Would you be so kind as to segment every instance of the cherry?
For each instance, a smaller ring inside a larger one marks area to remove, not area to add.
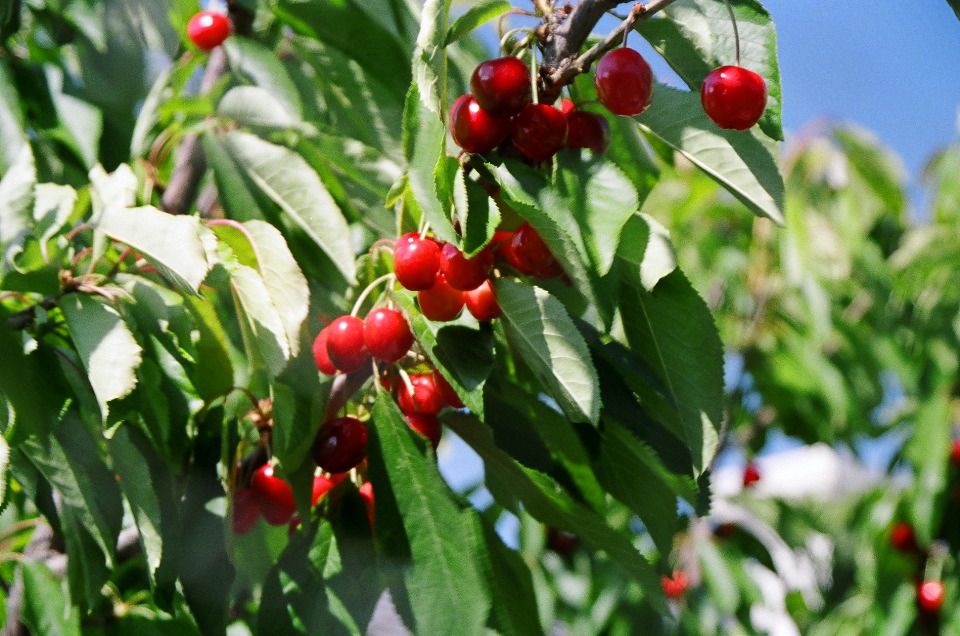
[[[603,154],[609,145],[611,137],[611,131],[608,121],[601,115],[594,113],[575,110],[566,114],[568,127],[567,148],[587,148],[598,154]]]
[[[464,296],[462,291],[454,289],[446,280],[443,274],[438,274],[432,287],[418,292],[418,300],[422,314],[432,321],[450,321],[458,316],[464,305]]]
[[[488,279],[480,286],[476,289],[465,293],[465,301],[467,308],[476,319],[481,322],[488,322],[495,318],[499,318],[503,313],[495,297],[491,283]]]
[[[323,475],[315,475],[311,495],[311,506],[316,506],[319,501],[331,490],[346,478],[346,473],[338,473],[327,477]]]
[[[510,120],[495,117],[481,108],[472,95],[463,95],[454,102],[450,114],[450,131],[455,143],[468,153],[483,153],[492,150],[502,143],[509,132]]]
[[[218,46],[230,35],[231,29],[229,18],[223,14],[211,11],[203,11],[194,15],[187,24],[187,34],[192,43],[204,51],[209,51]]]
[[[574,102],[565,98],[561,100],[561,105],[560,110],[565,116],[576,109]]]
[[[327,348],[328,342],[328,338],[330,334],[329,327],[325,327],[320,332],[314,342],[313,347],[313,352],[318,369],[320,372],[331,376],[337,374],[337,369],[330,359]]]
[[[929,613],[937,613],[941,610],[944,600],[944,587],[942,581],[932,580],[926,580],[920,584],[917,590],[917,602],[921,609]]]
[[[956,466],[960,466],[960,439],[955,439],[952,443],[950,457],[950,461],[951,465]]]
[[[264,464],[255,471],[251,479],[251,489],[257,497],[261,512],[268,523],[272,525],[285,525],[297,509],[292,490],[289,484],[275,475],[273,464]]]
[[[485,249],[472,258],[467,258],[454,244],[448,243],[443,246],[440,257],[440,269],[448,284],[455,289],[462,291],[468,291],[476,288],[484,282],[493,263],[493,253],[489,250]]]
[[[636,50],[624,47],[608,52],[599,62],[595,74],[595,84],[599,100],[611,113],[624,116],[633,116],[641,113],[651,104],[653,89],[653,76],[651,68],[644,58]]]
[[[480,107],[495,117],[510,117],[521,111],[531,100],[531,78],[529,69],[523,61],[516,57],[505,57],[483,62],[475,70],[471,78],[471,87],[472,93]]]
[[[436,415],[425,413],[414,412],[410,413],[405,413],[404,417],[411,428],[418,433],[429,440],[434,450],[438,447],[442,433],[441,425]]]
[[[578,542],[578,538],[575,534],[557,529],[552,527],[547,527],[547,535],[546,548],[561,556],[569,556],[577,546]]]
[[[752,487],[755,483],[759,481],[761,477],[760,473],[756,465],[751,462],[747,464],[744,470],[743,477],[743,487],[746,488]]]
[[[347,315],[339,317],[328,326],[329,334],[327,338],[327,350],[330,360],[337,369],[345,373],[350,373],[362,367],[369,359],[369,353],[365,346],[363,321],[359,317]]]
[[[676,599],[682,597],[688,589],[689,583],[689,579],[685,572],[681,570],[673,571],[672,577],[662,577],[661,584],[665,595],[670,599]]]
[[[551,105],[543,104],[529,104],[512,120],[511,129],[511,137],[514,145],[528,158],[534,161],[542,161],[550,158],[564,146],[567,136],[567,125],[566,118],[561,111]]]
[[[252,489],[242,488],[237,488],[234,493],[234,498],[232,516],[232,528],[235,535],[242,535],[252,530],[260,516],[261,512],[257,496]]]
[[[442,374],[438,370],[434,370],[434,377],[435,383],[439,389],[446,403],[455,408],[462,408],[465,406],[459,396],[454,389]]]
[[[364,321],[364,341],[367,349],[374,358],[386,362],[396,362],[403,358],[410,349],[414,341],[414,336],[405,317],[397,310],[382,307],[375,309],[369,313]]]
[[[327,472],[334,473],[342,473],[348,471],[360,463],[366,456],[367,430],[366,425],[356,418],[351,416],[347,416],[334,419],[327,422],[320,428],[312,446],[312,456],[320,468]]]
[[[414,374],[409,377],[413,390],[412,396],[404,382],[398,378],[396,382],[397,400],[401,410],[406,414],[419,412],[433,415],[437,415],[447,403],[436,381],[433,373],[427,374]]]
[[[373,487],[371,482],[365,482],[358,489],[360,495],[363,499],[367,509],[369,524],[370,522],[371,528],[374,524],[374,519],[375,503]]]
[[[737,66],[725,66],[713,70],[705,79],[701,89],[701,101],[705,112],[720,128],[744,131],[756,124],[763,114],[767,99],[767,91],[765,81],[759,74]]]
[[[913,527],[908,523],[902,521],[898,521],[892,525],[890,532],[890,542],[893,548],[898,551],[904,553],[910,553],[918,550],[915,533]]]
[[[505,253],[508,263],[518,271],[527,275],[538,275],[542,272],[551,274],[557,263],[543,239],[529,223],[524,223],[515,233],[510,242],[510,249]]]
[[[418,232],[412,232],[402,236],[397,240],[394,252],[394,272],[399,283],[406,289],[416,291],[427,289],[432,286],[440,266],[440,248],[435,240],[428,238],[421,238]]]

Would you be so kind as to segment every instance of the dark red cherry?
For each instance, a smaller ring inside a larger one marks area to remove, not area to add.
[[[327,422],[320,428],[312,446],[312,454],[315,461],[322,470],[332,473],[341,473],[346,472],[358,465],[366,456],[367,430],[366,425],[356,418],[351,416],[347,416],[334,419]]]
[[[463,95],[454,102],[450,114],[450,131],[455,143],[469,153],[483,153],[494,149],[503,142],[510,130],[510,120],[493,116],[479,106],[473,95]]]
[[[502,311],[495,297],[491,283],[488,279],[478,288],[465,293],[465,302],[468,310],[479,322],[487,322],[502,315]]]
[[[531,100],[531,76],[528,66],[517,57],[505,57],[483,62],[475,70],[471,79],[471,87],[472,93],[480,107],[495,117],[510,117],[521,111]]]
[[[409,377],[413,390],[412,395],[406,385],[399,377],[396,383],[397,401],[400,408],[405,414],[414,413],[422,413],[436,415],[441,411],[446,404],[443,394],[437,384],[433,373],[427,374],[414,374]]]
[[[920,609],[928,613],[939,613],[943,605],[945,593],[943,582],[936,580],[926,580],[920,584],[917,590],[917,601]]]
[[[330,359],[327,348],[329,333],[328,327],[321,330],[314,342],[313,347],[313,352],[318,369],[320,372],[331,376],[336,374],[337,369]]]
[[[441,271],[448,284],[455,289],[462,291],[468,291],[476,288],[485,280],[493,263],[493,253],[489,250],[485,249],[469,260],[454,244],[446,243],[441,250],[440,265]]]
[[[550,105],[544,104],[529,104],[512,120],[511,129],[511,138],[515,146],[528,158],[534,161],[542,161],[550,158],[564,146],[567,136],[567,125],[566,118],[561,111]]]
[[[552,527],[547,527],[547,533],[546,548],[563,557],[569,556],[576,548],[579,542],[577,535],[572,533],[557,529]]]
[[[327,338],[327,350],[330,360],[337,369],[345,373],[354,372],[368,362],[370,355],[366,348],[364,340],[364,323],[359,317],[346,315],[339,317],[328,326],[329,334]]]
[[[204,51],[209,51],[218,46],[230,35],[231,29],[229,18],[221,13],[210,11],[203,11],[194,15],[187,24],[187,34],[192,43]]]
[[[431,238],[421,238],[419,233],[413,232],[402,236],[397,240],[394,252],[394,272],[399,283],[406,289],[413,291],[427,289],[432,286],[440,266],[440,246]]]
[[[890,542],[893,548],[898,551],[904,553],[914,552],[918,550],[918,546],[915,533],[911,524],[901,521],[897,521],[891,526],[890,533]]]
[[[568,126],[568,135],[566,145],[570,148],[587,148],[598,154],[603,154],[609,145],[611,136],[609,122],[600,114],[574,110],[566,115]]]
[[[358,489],[360,495],[363,499],[367,510],[368,518],[371,528],[374,524],[375,501],[373,488],[371,482],[365,482]]]
[[[459,396],[454,389],[442,374],[438,370],[434,370],[434,376],[435,382],[447,404],[455,408],[462,408],[465,406]]]
[[[414,342],[414,336],[405,317],[397,310],[381,307],[373,310],[369,313],[364,321],[364,341],[367,349],[374,358],[386,362],[397,362],[405,356]]]
[[[424,316],[433,321],[449,321],[454,319],[458,316],[464,305],[463,292],[455,289],[447,282],[443,274],[438,274],[432,287],[417,293],[420,309]]]
[[[960,439],[955,439],[957,440],[953,440],[951,447],[950,461],[951,465],[956,466],[960,466]]]
[[[288,483],[278,477],[274,473],[274,467],[270,464],[265,464],[255,471],[251,479],[251,489],[257,497],[260,509],[264,517],[269,524],[278,526],[286,524],[297,508],[292,490]]]
[[[429,440],[435,451],[437,449],[442,433],[441,425],[436,415],[425,413],[414,412],[412,413],[405,413],[404,416],[409,426],[415,431]]]
[[[756,465],[751,462],[745,467],[743,475],[743,487],[746,488],[752,487],[755,483],[759,481],[761,477],[760,473]]]
[[[725,66],[713,70],[705,79],[701,89],[701,101],[705,112],[720,128],[744,131],[756,124],[762,116],[766,106],[767,92],[765,81],[759,74],[738,66]]]
[[[252,530],[261,514],[258,498],[252,489],[241,488],[237,488],[234,493],[234,498],[232,516],[232,528],[235,535],[242,535]]]
[[[653,78],[652,69],[643,57],[634,49],[622,47],[609,52],[599,61],[595,74],[595,84],[599,100],[611,113],[624,116],[634,116],[644,111],[651,104],[653,91]]]
[[[556,264],[555,259],[543,239],[529,223],[524,223],[515,233],[510,242],[510,248],[506,254],[508,263],[518,271],[527,275],[537,275],[541,272],[551,272]]]

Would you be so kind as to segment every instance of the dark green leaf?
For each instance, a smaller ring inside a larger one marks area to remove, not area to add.
[[[484,542],[480,547],[483,551],[480,562],[495,600],[493,604],[493,614],[501,634],[533,636],[544,633],[538,614],[537,598],[530,570],[523,557],[517,552],[505,546],[492,525],[482,519],[482,527]]]
[[[72,606],[62,580],[53,574],[45,564],[26,560],[21,565],[24,586],[23,609],[21,619],[31,633],[47,636],[81,636],[80,615],[76,607]]]
[[[495,202],[485,190],[476,182],[466,177],[462,169],[458,169],[455,179],[454,190],[454,202],[463,232],[463,251],[469,257],[475,256],[482,248],[488,244],[501,220],[500,212]]]
[[[444,46],[448,46],[462,38],[483,24],[501,15],[511,9],[511,4],[506,0],[480,0],[467,9],[451,26],[447,33]]]
[[[27,143],[25,128],[26,123],[19,97],[16,90],[16,84],[5,61],[0,64],[0,175],[5,174],[17,161]],[[0,234],[0,243],[4,240]]]

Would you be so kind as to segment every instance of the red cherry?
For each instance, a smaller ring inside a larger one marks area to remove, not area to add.
[[[371,482],[364,482],[359,488],[359,494],[363,499],[367,509],[369,524],[370,522],[371,528],[374,524],[374,519],[375,503],[373,487]]]
[[[942,581],[932,580],[928,580],[921,583],[917,590],[917,602],[922,610],[931,613],[937,613],[941,610],[944,600],[944,587]]]
[[[598,63],[595,75],[595,84],[599,100],[611,113],[624,116],[633,116],[641,113],[651,104],[653,91],[653,75],[649,64],[636,50],[623,47],[607,53]]]
[[[288,483],[274,475],[274,467],[270,464],[265,464],[255,471],[251,479],[251,489],[257,497],[262,514],[268,523],[272,525],[285,525],[296,510],[296,505],[292,490]]]
[[[412,395],[403,381],[398,378],[396,382],[397,400],[401,410],[406,414],[419,412],[433,415],[437,415],[447,403],[432,373],[428,374],[414,374],[409,377],[413,390]]]
[[[907,553],[916,551],[918,547],[914,530],[910,524],[902,521],[898,521],[891,526],[890,533],[890,542],[893,548],[900,552]]]
[[[950,458],[950,463],[954,466],[960,466],[960,439],[956,439],[952,442]]]
[[[463,292],[450,286],[442,274],[438,274],[434,283],[429,289],[418,292],[418,300],[421,311],[426,318],[435,321],[449,321],[455,319],[463,308],[464,302]]]
[[[596,113],[581,111],[572,111],[566,115],[568,126],[568,135],[566,145],[570,148],[587,148],[598,154],[603,154],[609,145],[611,136],[610,126],[606,118]]]
[[[229,18],[223,14],[211,11],[203,11],[194,15],[187,24],[187,34],[192,43],[204,51],[208,51],[220,45],[230,35],[231,29]]]
[[[465,301],[467,308],[476,319],[481,322],[487,322],[502,315],[502,311],[495,297],[491,283],[488,279],[478,288],[465,293]]]
[[[321,330],[314,342],[313,347],[313,352],[318,369],[320,372],[331,376],[337,374],[337,369],[330,359],[327,348],[329,333],[329,326]]]
[[[535,275],[539,272],[549,270],[555,263],[555,259],[540,235],[529,223],[525,223],[518,228],[510,242],[510,248],[505,254],[509,264],[522,274]]]
[[[440,266],[440,247],[434,240],[427,238],[421,238],[418,232],[412,232],[402,236],[397,240],[394,252],[394,272],[399,283],[406,289],[413,291],[427,289],[432,286]]]
[[[757,467],[751,462],[745,467],[743,475],[743,487],[748,488],[760,480],[761,476]]]
[[[576,109],[574,102],[565,98],[561,100],[561,105],[560,110],[565,116]]]
[[[483,110],[472,95],[463,95],[454,102],[450,114],[450,131],[455,143],[469,153],[483,153],[492,150],[502,143],[509,132],[510,120],[495,117]]]
[[[579,542],[577,535],[551,527],[547,527],[547,535],[546,548],[561,556],[567,556],[573,552]]]
[[[241,488],[237,488],[234,493],[234,497],[232,517],[232,528],[235,535],[242,535],[252,530],[260,516],[261,512],[257,496],[252,489]]]
[[[322,470],[332,473],[345,473],[360,463],[366,456],[367,430],[366,425],[356,418],[351,416],[347,416],[334,419],[327,422],[320,428],[312,446],[312,454],[315,461]]]
[[[765,81],[759,74],[737,66],[725,66],[713,70],[705,79],[701,89],[701,101],[705,112],[720,128],[744,131],[756,124],[763,114],[767,99],[767,91]]]
[[[531,78],[529,69],[523,61],[515,57],[506,57],[483,62],[475,70],[471,79],[471,87],[472,93],[480,107],[495,117],[510,117],[521,111],[531,100]]]
[[[467,291],[477,288],[485,280],[493,263],[493,255],[491,251],[485,249],[469,260],[454,244],[448,243],[442,247],[440,259],[440,269],[448,284],[456,290]]]
[[[534,161],[542,161],[550,158],[564,146],[567,136],[567,125],[566,118],[561,111],[550,105],[544,104],[529,104],[512,120],[511,129],[511,138],[515,146],[528,158]]]
[[[397,310],[382,307],[375,309],[369,313],[364,321],[364,341],[367,349],[374,358],[386,362],[396,362],[403,358],[410,349],[414,341],[414,336],[405,317]]]
[[[455,408],[462,408],[465,406],[459,396],[454,389],[442,374],[438,370],[434,370],[434,380],[444,399],[447,404]]]
[[[323,475],[315,475],[312,489],[311,500],[311,506],[316,506],[319,501],[331,490],[347,477],[346,473],[338,473],[327,477]]]
[[[369,353],[366,348],[364,340],[364,322],[356,316],[340,316],[328,326],[329,334],[327,338],[327,350],[330,360],[337,369],[345,373],[350,373],[362,367],[369,359]]]
[[[669,599],[676,599],[682,597],[688,588],[689,584],[689,578],[683,570],[674,571],[672,577],[662,577],[661,582],[664,593]]]
[[[413,412],[411,413],[405,413],[404,417],[411,428],[431,442],[432,447],[436,450],[439,444],[442,433],[441,425],[436,415],[424,413]]]

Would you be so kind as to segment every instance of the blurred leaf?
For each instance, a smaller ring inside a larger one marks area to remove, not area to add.
[[[4,174],[22,159],[23,148],[27,145],[26,122],[19,96],[16,90],[16,84],[5,60],[0,65],[0,175]],[[5,6],[9,8],[19,4],[19,0],[14,3],[6,3]]]
[[[484,542],[478,546],[482,551],[479,561],[486,577],[494,598],[493,611],[500,633],[533,636],[545,633],[539,621],[536,592],[529,567],[519,553],[506,547],[492,525],[482,519],[482,527]]]
[[[44,563],[25,560],[20,565],[23,578],[23,611],[20,617],[31,633],[47,636],[81,636],[80,615],[76,607],[72,606],[63,585],[63,580],[54,575]]]
[[[251,83],[263,89],[272,97],[273,101],[278,102],[286,113],[298,120],[302,117],[303,111],[297,89],[277,55],[277,51],[272,51],[255,40],[239,37],[231,37],[226,39],[223,46],[228,58],[232,72],[240,79]]]
[[[511,4],[506,0],[480,0],[471,6],[450,26],[443,46],[448,46],[462,38],[483,24],[503,14],[511,8]]]
[[[951,445],[951,423],[950,388],[942,385],[916,411],[913,431],[903,450],[904,455],[913,465],[916,476],[915,484],[910,501],[910,519],[916,531],[918,542],[922,545],[927,545],[934,538],[943,517],[947,483],[947,468]]]
[[[16,158],[6,171],[0,181],[0,247],[6,251],[8,244],[15,240],[32,222],[30,211],[33,198],[33,192],[37,177],[34,162],[34,158],[29,145],[23,143]]]
[[[217,105],[217,115],[233,120],[242,125],[307,131],[308,127],[288,111],[286,107],[270,92],[258,86],[237,86],[226,92]]]

